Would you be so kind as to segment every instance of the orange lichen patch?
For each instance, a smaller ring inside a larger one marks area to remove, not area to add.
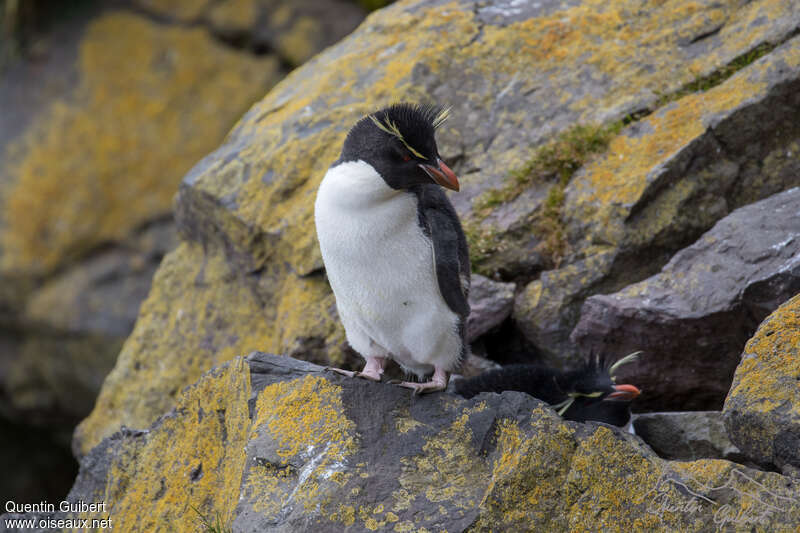
[[[133,456],[122,452],[111,466],[107,482],[107,495],[112,496],[120,486],[126,486],[119,498],[105,498],[113,522],[128,531],[148,532],[168,529],[166,525],[180,531],[195,531],[201,520],[194,508],[205,517],[219,515],[223,523],[229,522],[239,498],[239,491],[245,460],[244,447],[247,441],[250,423],[247,404],[250,393],[249,369],[242,358],[227,366],[213,371],[183,393],[178,401],[177,412],[165,417],[145,438],[145,443],[137,447]]]
[[[400,486],[410,494],[411,498],[424,496],[430,502],[449,502],[455,512],[462,514],[480,501],[480,489],[482,482],[488,472],[484,460],[477,454],[472,442],[472,432],[467,424],[471,415],[486,409],[485,403],[480,403],[471,408],[464,408],[461,415],[453,424],[436,435],[430,437],[424,445],[420,455],[401,459],[403,466],[403,472],[399,478]],[[403,509],[403,497],[393,502],[392,511],[398,511]]]
[[[568,509],[569,531],[617,530],[641,530],[656,531],[671,523],[680,522],[676,512],[652,513],[645,512],[640,506],[645,505],[649,490],[657,485],[662,472],[661,459],[647,456],[628,442],[620,440],[608,428],[600,427],[589,437],[582,439],[573,457],[565,489],[565,498]]]
[[[213,25],[221,27],[225,30],[244,31],[250,30],[256,23],[258,12],[259,0],[227,0],[227,1],[215,4],[211,9],[208,16]]]
[[[704,93],[688,95],[646,119],[643,123],[648,132],[635,137],[631,131],[626,131],[611,141],[606,156],[590,163],[568,188],[566,212],[571,216],[583,217],[590,213],[599,223],[596,230],[611,242],[618,242],[623,236],[617,233],[622,229],[611,223],[612,219],[620,220],[642,196],[653,179],[652,172],[700,136],[706,131],[708,117],[731,110],[764,88],[766,84],[751,72],[763,73],[767,66],[762,63],[735,76],[721,85]],[[675,191],[678,198],[682,191]],[[680,204],[679,197],[674,204]]]
[[[326,504],[354,474],[347,463],[349,459],[359,448],[354,423],[346,417],[341,400],[340,388],[321,377],[309,375],[301,379],[273,384],[265,388],[257,397],[251,437],[266,435],[276,443],[276,456],[287,469],[291,463],[305,462],[301,475],[295,475],[289,484],[291,495],[281,494],[281,486],[286,490],[288,476],[283,469],[261,470],[249,478],[246,488],[250,500],[256,507],[262,502],[269,502],[263,511],[274,515],[291,500],[299,503],[309,511],[315,509],[325,515],[336,514],[336,520],[347,521],[349,516],[341,510],[331,513]]]
[[[218,45],[201,29],[166,28],[129,13],[114,12],[98,17],[89,26],[82,41],[78,63],[79,84],[70,96],[52,103],[9,148],[8,160],[12,162],[8,190],[4,190],[5,205],[0,243],[3,249],[0,267],[3,271],[43,274],[101,242],[123,238],[144,221],[169,212],[172,197],[183,174],[221,140],[235,118],[270,85],[278,73],[276,61],[243,56]]]
[[[257,432],[268,431],[278,444],[277,454],[286,461],[301,453],[308,454],[308,447],[326,449],[332,461],[344,461],[359,448],[355,437],[355,424],[344,415],[340,394],[341,388],[321,377],[308,375],[299,380],[278,383],[268,386],[257,396],[253,430]]]
[[[495,528],[506,530],[518,530],[533,529],[550,531],[563,529],[563,496],[562,489],[568,472],[570,459],[576,444],[571,430],[551,412],[538,408],[533,411],[531,420],[533,428],[532,437],[527,437],[515,422],[508,420],[501,421],[497,430],[497,450],[489,482],[481,502],[480,529]]]
[[[733,384],[726,401],[726,406],[735,399],[743,402],[749,410],[766,413],[778,407],[788,408],[791,416],[800,424],[800,294],[781,306],[764,321],[745,347],[743,359],[736,371]]]

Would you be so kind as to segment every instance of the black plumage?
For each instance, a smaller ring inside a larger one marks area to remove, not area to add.
[[[423,383],[402,382],[401,386],[413,389],[417,393],[445,390],[451,372],[466,353],[465,325],[469,310],[470,265],[467,242],[456,212],[442,189],[460,190],[457,176],[440,157],[435,138],[436,129],[447,119],[448,111],[436,106],[401,103],[376,111],[360,119],[347,134],[339,159],[330,167],[319,188],[315,205],[315,221],[323,259],[349,344],[366,360],[362,372],[332,369],[338,373],[379,381],[389,357],[420,378],[432,374],[430,381]]]
[[[520,391],[531,395],[549,404],[566,419],[582,422],[589,420],[599,421],[618,426],[625,426],[630,420],[630,406],[633,399],[639,394],[639,390],[632,385],[618,385],[614,383],[613,371],[620,365],[634,359],[636,355],[632,354],[610,367],[605,366],[603,359],[591,357],[584,365],[574,370],[562,371],[544,366],[531,364],[518,364],[487,372],[473,378],[459,380],[455,385],[455,392],[469,399],[482,392]]]

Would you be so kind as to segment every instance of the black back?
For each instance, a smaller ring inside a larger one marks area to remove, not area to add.
[[[569,406],[561,415],[566,419],[582,422],[589,420],[595,420],[623,427],[630,419],[630,401],[605,399],[615,391],[613,382],[607,370],[601,362],[593,358],[581,368],[571,371],[561,371],[540,365],[526,364],[511,365],[484,373],[473,378],[460,380],[454,385],[457,394],[469,398],[483,392],[521,391],[531,395],[553,406],[558,406],[568,402]],[[595,396],[584,396],[598,392],[602,394]]]
[[[421,185],[411,191],[417,196],[419,221],[423,231],[433,240],[437,279],[440,291],[448,307],[465,321],[470,311],[468,300],[470,281],[470,265],[467,241],[455,210],[442,189],[435,185]]]

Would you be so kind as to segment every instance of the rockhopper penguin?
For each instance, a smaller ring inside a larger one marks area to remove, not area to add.
[[[636,352],[622,358],[607,368],[604,359],[600,357],[590,357],[580,368],[570,371],[562,371],[538,365],[528,364],[509,365],[499,369],[490,371],[473,378],[460,380],[454,384],[455,392],[469,399],[482,392],[522,391],[550,404],[565,419],[581,422],[593,420],[623,427],[629,423],[631,417],[630,404],[640,394],[640,390],[632,384],[615,384],[615,373],[619,367],[635,360],[640,352]]]
[[[329,168],[318,190],[315,206],[315,223],[322,256],[348,342],[367,361],[361,373],[332,369],[342,374],[380,381],[387,359],[392,358],[406,370],[421,377],[433,373],[431,380],[424,383],[401,382],[416,393],[445,390],[450,373],[466,353],[465,326],[469,310],[470,265],[466,240],[456,213],[441,187],[459,191],[458,178],[440,158],[434,136],[435,130],[447,118],[447,112],[437,107],[405,104],[393,105],[362,118],[348,133],[339,159]]]

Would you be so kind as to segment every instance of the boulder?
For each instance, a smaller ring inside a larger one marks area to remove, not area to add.
[[[635,414],[632,419],[635,433],[651,447],[660,457],[672,460],[725,459],[736,462],[742,462],[746,459],[731,442],[726,432],[721,411],[688,411],[686,412],[668,412]]]
[[[79,10],[46,34],[36,58],[10,64],[0,83],[0,314],[0,336],[14,340],[10,351],[0,362],[0,388],[8,399],[2,409],[4,415],[26,423],[73,426],[90,411],[98,391],[135,321],[157,265],[178,240],[170,214],[172,198],[182,174],[219,142],[242,111],[277,80],[282,71],[274,56],[257,57],[230,49],[203,28],[168,25],[127,9],[97,6]]]
[[[635,364],[620,369],[620,379],[634,383],[646,392],[636,401],[641,408],[699,409],[722,407],[743,347],[767,313],[800,291],[800,187],[792,189],[738,209],[718,223],[693,244],[676,254],[658,274],[611,295],[596,295],[587,299],[571,339],[582,349],[619,356],[638,350],[645,352]]]
[[[310,363],[256,352],[210,371],[180,395],[175,408],[145,431],[124,429],[107,438],[82,460],[81,471],[67,501],[106,502],[104,510],[67,513],[52,518],[107,519],[130,532],[159,530],[165,523],[182,532],[210,526],[239,532],[288,531],[496,531],[592,531],[612,529],[642,531],[715,531],[721,529],[787,531],[800,527],[800,485],[798,480],[720,460],[673,462],[659,458],[635,436],[604,425],[566,422],[541,402],[520,392],[486,393],[469,400],[443,393],[416,397],[400,387],[341,377]]]
[[[569,364],[568,354],[575,352],[575,344],[568,339],[581,314],[580,309],[587,296],[612,293],[658,272],[673,254],[696,239],[734,209],[797,185],[800,168],[796,155],[800,149],[800,131],[792,118],[800,108],[800,70],[797,58],[800,40],[797,36],[705,92],[691,93],[659,108],[645,118],[630,125],[610,141],[607,151],[582,167],[565,188],[561,222],[566,246],[576,258],[565,257],[565,264],[533,281],[518,295],[514,317],[523,332],[553,365]],[[678,405],[661,405],[660,409],[679,409]]]
[[[725,425],[732,442],[755,462],[781,468],[800,469],[800,293],[773,312],[759,327],[756,333],[748,342],[743,352],[723,409]]]
[[[597,253],[611,254],[603,263],[616,266],[595,276],[597,283],[565,301],[576,311],[582,298],[604,287],[652,275],[677,250],[735,207],[786,188],[795,160],[780,156],[796,137],[791,111],[797,109],[798,49],[794,42],[773,48],[791,37],[800,17],[791,1],[701,3],[678,0],[670,5],[626,2],[538,3],[406,0],[375,13],[351,35],[297,69],[246,114],[221,147],[196,165],[183,181],[176,204],[176,215],[185,243],[166,261],[151,296],[103,389],[94,411],[76,432],[75,448],[84,454],[123,425],[144,429],[174,401],[176,391],[233,354],[262,349],[340,365],[346,357],[313,230],[313,198],[324,172],[337,155],[346,131],[359,117],[389,102],[430,100],[452,105],[452,120],[440,129],[440,151],[461,177],[464,193],[452,197],[477,254],[486,240],[486,258],[472,257],[479,271],[526,283],[553,261],[536,249],[542,238],[532,231],[553,183],[530,183],[515,199],[486,210],[473,208],[481,195],[510,184],[509,171],[524,167],[535,147],[578,123],[611,123],[645,108],[655,110],[644,124],[633,124],[610,140],[610,155],[580,172],[566,190],[563,218],[576,254],[565,256],[560,268]],[[736,132],[732,151],[745,168],[724,183],[739,183],[724,208],[714,208],[706,193],[721,186],[705,159],[696,157],[699,138],[712,142],[707,126],[713,117],[719,133]],[[725,68],[762,45],[772,52],[704,93],[683,88]],[[692,160],[699,177],[682,185],[665,187],[675,176],[674,160]],[[706,213],[700,222],[658,217],[676,206]],[[220,275],[211,285],[180,276],[200,273],[207,262]],[[609,172],[606,167],[621,157],[632,166],[624,172]],[[739,159],[741,143],[753,144],[747,159]],[[624,199],[612,193],[623,180],[628,184]],[[648,170],[672,169],[654,182]],[[765,136],[763,130],[780,126],[781,136]],[[136,371],[137,366],[155,368],[156,360],[160,373]],[[215,294],[211,313],[206,307],[210,291]],[[140,398],[142,386],[149,390],[147,401]],[[672,95],[667,106],[658,95]],[[493,237],[506,244],[492,248]]]

